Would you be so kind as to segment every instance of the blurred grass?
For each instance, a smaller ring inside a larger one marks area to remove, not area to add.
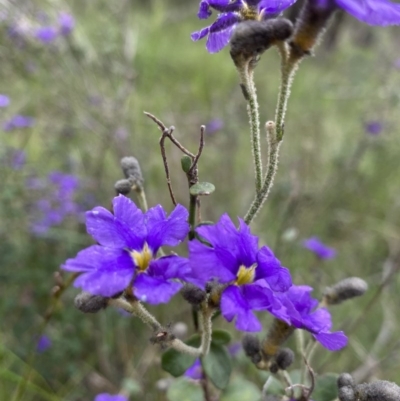
[[[146,180],[146,189],[150,206],[159,203],[170,207],[158,145],[159,130],[142,112],[152,112],[168,126],[175,125],[177,138],[192,151],[197,148],[200,126],[215,118],[223,119],[225,125],[221,131],[206,137],[206,148],[200,164],[200,179],[216,183],[217,192],[202,202],[203,219],[216,220],[225,211],[232,216],[243,216],[252,198],[253,178],[245,105],[227,49],[215,55],[207,55],[203,42],[191,43],[189,33],[203,26],[195,17],[198,2],[132,1],[111,2],[104,0],[85,2],[75,0],[8,3],[32,18],[39,9],[54,17],[59,10],[70,10],[78,21],[71,37],[48,46],[33,41],[22,47],[16,46],[2,26],[0,36],[0,92],[10,96],[12,103],[8,108],[0,110],[0,123],[17,113],[33,116],[37,122],[33,128],[0,133],[1,148],[8,146],[26,149],[29,161],[22,171],[13,171],[2,166],[0,265],[1,313],[0,399],[9,399],[26,368],[25,363],[54,285],[52,275],[61,263],[90,242],[81,223],[72,219],[53,229],[46,238],[36,238],[28,231],[29,215],[27,205],[33,196],[23,183],[31,175],[44,176],[53,169],[75,174],[83,180],[83,195],[91,195],[93,200],[86,206],[108,205],[114,193],[112,184],[120,177],[119,158],[132,154],[140,160]],[[269,201],[254,225],[254,231],[273,248],[298,283],[314,284],[314,257],[300,246],[304,238],[316,235],[338,250],[338,258],[320,265],[321,281],[315,293],[320,294],[324,287],[348,276],[359,276],[369,281],[370,290],[365,297],[333,309],[335,328],[359,315],[378,287],[384,268],[400,250],[399,183],[400,130],[398,124],[400,70],[393,66],[400,53],[396,29],[375,29],[364,27],[348,18],[334,50],[318,49],[317,56],[304,61],[296,77],[290,101],[279,170]],[[136,319],[124,318],[110,310],[95,316],[82,315],[71,306],[76,291],[71,289],[66,293],[46,331],[53,341],[52,348],[36,357],[32,377],[23,400],[89,400],[99,391],[118,391],[123,377],[130,377],[140,384],[143,392],[130,399],[165,400],[165,394],[155,389],[153,384],[161,377],[168,377],[160,371],[157,351],[148,342],[148,331]],[[388,338],[375,357],[384,359],[374,374],[378,378],[397,381],[400,365],[397,334],[399,330],[397,311],[399,281],[396,274],[380,301],[373,306],[352,336],[349,347],[339,354],[317,353],[314,365],[325,371],[351,371],[363,364],[382,327],[389,327]],[[263,122],[273,117],[279,81],[279,61],[276,51],[270,50],[263,57],[255,73]],[[173,183],[179,202],[187,205],[187,185],[180,170],[180,153],[168,146]],[[190,320],[189,310],[176,299],[172,304],[158,308],[156,312],[164,322]],[[381,136],[369,137],[364,131],[364,123],[373,120],[382,121],[384,128]],[[243,362],[240,366],[258,385],[262,384],[256,373]],[[370,39],[363,43],[362,32]]]

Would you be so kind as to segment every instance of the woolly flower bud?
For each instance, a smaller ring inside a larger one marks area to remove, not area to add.
[[[355,401],[354,389],[350,386],[346,386],[339,388],[338,395],[339,400],[342,401]]]
[[[85,313],[97,313],[102,309],[106,308],[109,299],[101,296],[93,295],[87,292],[82,292],[76,296],[74,300],[74,304],[76,308]]]
[[[245,352],[247,356],[252,357],[255,355],[260,353],[260,342],[257,336],[251,334],[247,334],[243,337],[242,341],[242,345]]]
[[[235,29],[230,42],[231,48],[230,54],[236,65],[240,64],[241,56],[245,59],[248,59],[261,54],[272,45],[276,44],[276,42],[286,40],[291,36],[293,29],[292,23],[288,20],[283,18],[261,21],[249,20],[239,23]]]
[[[356,400],[365,401],[400,401],[400,387],[395,384],[396,383],[385,381],[377,381],[372,383],[357,385],[354,390]]]
[[[125,157],[121,159],[121,167],[124,174],[126,178],[130,181],[132,186],[135,185],[139,187],[143,186],[144,181],[139,162],[138,161],[135,157]]]
[[[121,179],[116,182],[114,186],[115,189],[118,194],[126,195],[130,193],[132,186],[131,182],[127,179]]]
[[[338,378],[337,380],[337,384],[338,388],[341,388],[345,386],[354,386],[354,381],[352,377],[349,373],[342,373]]]
[[[294,353],[291,349],[287,348],[282,348],[277,354],[275,360],[277,365],[281,370],[285,370],[293,363],[294,359]]]
[[[192,284],[185,284],[181,290],[181,293],[184,299],[189,303],[193,305],[198,305],[204,301],[206,296],[206,292],[204,291]]]
[[[368,284],[363,280],[357,277],[351,277],[343,280],[331,287],[327,287],[324,292],[324,298],[325,302],[329,305],[333,305],[338,304],[344,301],[364,294],[368,288]]]

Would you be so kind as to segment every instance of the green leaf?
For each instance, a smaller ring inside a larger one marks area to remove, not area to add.
[[[337,381],[338,375],[333,373],[328,373],[318,377],[316,381],[315,389],[312,395],[313,400],[318,401],[331,401],[337,399]]]
[[[228,332],[224,330],[220,330],[216,329],[217,330],[213,330],[212,335],[212,342],[213,344],[222,345],[228,344],[231,340],[232,338],[229,332]]]
[[[195,196],[208,195],[215,191],[215,187],[213,184],[206,182],[199,182],[191,186],[189,190],[190,194]]]
[[[216,387],[220,389],[224,389],[228,385],[230,376],[232,369],[232,365],[231,358],[229,354],[224,346],[212,343],[210,348],[210,352],[202,359],[202,366],[207,376]]]
[[[185,378],[180,378],[175,380],[168,389],[166,394],[169,401],[203,401],[203,392],[201,388],[196,384],[189,380]]]
[[[192,160],[190,156],[184,155],[181,159],[181,164],[182,170],[186,173],[188,173],[192,165]]]
[[[236,375],[223,393],[219,401],[252,401],[259,400],[261,396],[261,392],[259,388],[253,383],[241,377],[236,377]]]
[[[171,348],[164,352],[161,358],[161,364],[162,368],[173,376],[178,377],[184,374],[187,369],[196,361],[196,357],[185,354],[179,352]],[[200,345],[201,340],[199,335],[195,335],[188,340],[186,344],[197,347]]]

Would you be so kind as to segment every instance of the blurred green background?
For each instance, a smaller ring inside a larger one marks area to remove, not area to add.
[[[0,94],[6,95],[11,102],[0,110],[0,171],[2,186],[0,197],[0,283],[1,297],[0,400],[92,400],[97,392],[118,392],[122,387],[132,400],[177,400],[172,391],[165,392],[170,376],[160,369],[160,352],[148,342],[149,333],[141,322],[110,309],[91,317],[74,309],[73,300],[78,291],[69,287],[57,303],[43,333],[52,343],[46,350],[35,350],[55,282],[54,275],[61,263],[92,242],[85,230],[81,212],[98,205],[108,206],[114,194],[114,182],[122,177],[118,161],[124,156],[134,155],[141,162],[149,205],[160,203],[171,210],[158,143],[160,131],[142,112],[152,112],[168,126],[174,125],[176,137],[193,152],[197,149],[201,124],[209,125],[205,149],[200,165],[200,180],[214,182],[217,191],[202,202],[203,219],[216,221],[223,212],[243,217],[253,197],[253,173],[245,103],[228,49],[211,56],[206,51],[204,42],[192,43],[189,34],[205,25],[196,16],[198,1],[161,0],[5,1],[0,6]],[[334,329],[351,329],[349,346],[338,354],[319,349],[312,365],[317,373],[352,371],[359,380],[378,378],[400,382],[399,304],[400,232],[400,135],[399,120],[400,92],[400,50],[398,28],[370,28],[347,16],[338,16],[315,56],[304,60],[296,77],[290,99],[278,174],[270,198],[253,225],[253,231],[274,250],[298,284],[317,285],[314,296],[320,296],[324,287],[348,276],[361,276],[371,287],[365,296],[333,308]],[[43,216],[43,199],[48,199],[55,190],[49,176],[54,170],[77,177],[80,186],[70,193],[74,209],[38,233],[32,228]],[[278,53],[273,49],[264,54],[255,72],[262,121],[273,119],[280,74]],[[173,185],[179,202],[188,206],[187,182],[180,168],[180,152],[168,144],[168,153]],[[177,295],[175,302],[153,310],[163,323],[186,322],[192,331],[190,310]],[[336,259],[320,262],[302,246],[302,240],[315,235],[338,251]],[[39,39],[38,28],[53,26],[63,11],[76,19],[72,31],[48,41]],[[236,360],[234,383],[243,376],[260,389],[266,376],[256,371],[240,353]],[[16,114],[34,118],[24,128],[10,122]],[[365,127],[373,122],[378,129],[373,134]],[[232,330],[233,326],[219,321],[220,326]],[[387,286],[380,283],[388,276]]]

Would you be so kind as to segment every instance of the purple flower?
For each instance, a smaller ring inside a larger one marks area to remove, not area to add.
[[[336,250],[333,248],[327,246],[323,243],[322,243],[318,237],[311,237],[303,242],[303,246],[307,249],[311,251],[320,259],[331,259],[335,257],[336,255]]]
[[[270,18],[278,14],[296,2],[296,0],[201,0],[197,16],[201,19],[206,19],[212,15],[212,8],[220,12],[215,22],[199,31],[192,33],[191,37],[193,41],[197,41],[207,36],[207,40],[206,47],[209,53],[215,53],[219,51],[228,44],[236,25],[241,21],[252,19],[253,20],[262,20]]]
[[[311,297],[310,293],[313,289],[308,286],[297,286],[293,285],[286,293],[280,295],[282,302],[286,309],[291,325],[297,328],[306,330],[310,332],[318,342],[330,351],[335,351],[340,349],[347,345],[347,338],[342,331],[331,333],[330,330],[332,325],[331,316],[328,310],[324,308],[315,309],[318,305],[319,301]]]
[[[70,14],[66,12],[63,12],[59,14],[58,22],[59,26],[59,30],[60,34],[64,36],[68,36],[72,31],[75,25],[75,21],[74,17]]]
[[[26,161],[26,155],[25,151],[17,149],[13,149],[11,153],[10,167],[15,170],[19,170],[25,165]]]
[[[376,136],[380,134],[382,132],[383,128],[383,126],[381,122],[377,121],[370,121],[365,124],[365,131],[372,136]]]
[[[34,123],[34,119],[31,117],[26,116],[22,115],[16,115],[7,121],[3,124],[3,130],[5,131],[9,131],[20,128],[26,128],[31,127]]]
[[[44,352],[51,347],[52,343],[50,338],[48,336],[44,335],[43,335],[38,338],[36,346],[36,349],[38,353],[42,353]]]
[[[291,277],[289,271],[281,265],[270,249],[264,246],[258,250],[258,238],[252,235],[248,226],[240,219],[239,230],[235,227],[228,215],[224,214],[217,224],[200,226],[196,232],[212,246],[208,246],[197,240],[189,242],[190,260],[194,278],[203,283],[213,280],[224,285],[220,305],[222,314],[230,323],[236,316],[236,328],[245,331],[261,331],[261,324],[252,311],[269,310],[272,314],[282,306],[274,295],[273,291],[286,291],[291,285]],[[267,282],[270,288],[263,284]]]
[[[46,44],[48,44],[52,42],[57,38],[58,34],[57,30],[55,27],[51,26],[44,26],[39,28],[38,28],[35,33],[35,37],[40,41]]]
[[[184,376],[194,380],[198,380],[202,379],[203,375],[203,373],[200,359],[196,359],[192,366],[189,367],[184,374]]]
[[[224,123],[221,119],[217,118],[210,121],[206,125],[206,133],[210,135],[214,134],[215,132],[219,131],[224,128]]]
[[[189,230],[189,226],[187,222],[188,212],[183,206],[179,205],[167,216],[160,204],[144,213],[129,199],[121,195],[113,199],[113,208],[114,214],[102,207],[97,207],[86,213],[86,224],[88,233],[99,243],[79,252],[76,258],[67,260],[61,268],[70,271],[83,273],[75,280],[75,285],[95,295],[112,296],[132,285],[134,295],[139,299],[152,304],[165,303],[181,289],[182,285],[174,279],[185,279],[191,271],[187,259],[174,255],[157,258],[157,253],[161,246],[176,246],[185,238]]]
[[[123,395],[113,395],[106,393],[100,393],[102,394],[98,394],[95,398],[94,401],[128,401],[128,397],[127,397]]]
[[[10,104],[10,100],[9,97],[3,94],[0,94],[0,108],[2,108],[6,107]]]

